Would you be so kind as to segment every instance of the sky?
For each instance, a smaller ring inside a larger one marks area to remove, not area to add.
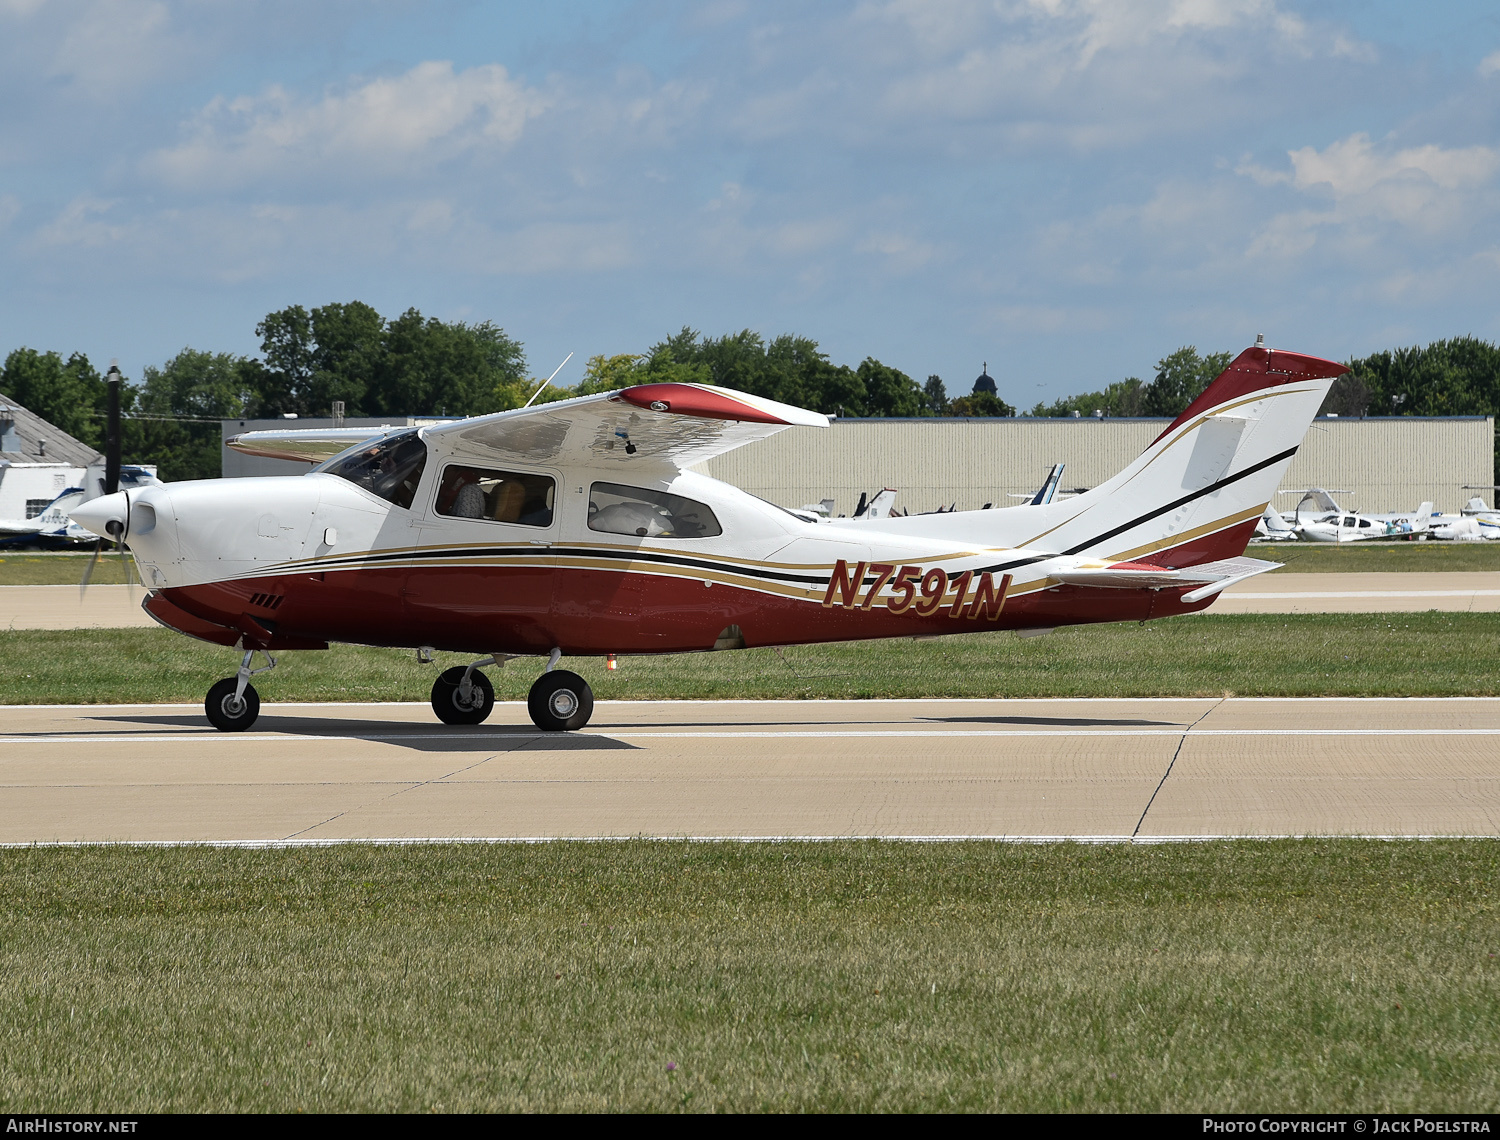
[[[255,355],[257,320],[282,307],[361,299],[391,317],[411,307],[445,320],[492,321],[525,344],[531,372],[544,377],[571,351],[558,383],[576,383],[588,356],[641,351],[686,325],[713,335],[744,329],[811,336],[837,364],[872,356],[919,379],[941,374],[952,394],[968,391],[985,361],[1004,398],[1021,407],[1153,371],[1154,361],[1182,345],[1237,352],[1263,333],[1269,345],[1338,359],[1464,334],[1500,341],[1500,6],[1375,0],[924,0],[477,3],[334,0],[0,0],[0,355],[22,345],[118,360],[129,377],[189,347]]]

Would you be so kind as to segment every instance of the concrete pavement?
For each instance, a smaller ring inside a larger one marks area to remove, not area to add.
[[[513,838],[620,836],[962,836],[1109,838],[1299,835],[1500,835],[1500,699],[1400,700],[1197,699],[1008,701],[602,702],[585,733],[552,736],[533,731],[520,704],[498,705],[490,723],[476,728],[445,728],[424,705],[268,705],[250,734],[217,734],[195,706],[0,707],[0,842],[143,841],[323,842],[356,839]]]

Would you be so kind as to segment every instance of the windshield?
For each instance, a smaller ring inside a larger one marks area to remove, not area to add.
[[[343,478],[402,508],[410,509],[425,465],[427,450],[416,429],[387,437],[370,445],[353,449],[331,459],[317,469]]]

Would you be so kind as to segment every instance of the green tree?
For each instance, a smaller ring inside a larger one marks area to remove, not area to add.
[[[140,388],[134,389],[122,430],[122,449],[128,462],[155,463],[163,480],[215,478],[221,474],[221,420],[242,418],[250,414],[266,370],[256,360],[227,353],[211,353],[186,347],[160,368],[146,367]]]
[[[255,330],[261,341],[264,369],[251,414],[258,416],[274,416],[290,413],[304,414],[305,409],[304,397],[315,366],[311,316],[302,306],[296,305],[268,315],[257,325]]]
[[[588,359],[583,378],[576,387],[574,395],[586,395],[616,390],[649,381],[646,374],[645,362],[642,357],[630,354],[617,354],[612,356],[596,355]]]
[[[909,376],[868,356],[859,366],[857,374],[865,389],[865,415],[875,417],[917,417],[923,408],[922,391]]]
[[[314,416],[331,414],[333,401],[344,401],[346,415],[363,415],[366,395],[380,366],[385,321],[371,306],[358,301],[346,303],[332,303],[312,310],[310,316],[311,348],[310,371],[299,393],[299,412]]]
[[[102,415],[107,398],[106,383],[84,354],[74,352],[65,362],[56,351],[41,352],[23,347],[10,352],[0,373],[0,392],[91,447],[102,448],[104,431]]]
[[[1143,405],[1144,415],[1177,417],[1227,366],[1233,355],[1224,351],[1201,357],[1194,346],[1185,346],[1157,362],[1158,375],[1146,389]]]
[[[490,321],[472,324],[425,318],[414,307],[389,323],[367,303],[330,303],[310,311],[298,304],[268,315],[257,325],[264,361],[248,414],[329,416],[334,401],[343,401],[348,416],[471,415],[521,406],[529,395],[523,346]]]
[[[383,340],[383,354],[370,391],[367,415],[478,415],[513,407],[524,401],[524,356],[518,344],[489,322],[474,326],[423,317],[414,307],[388,323]]]
[[[1096,410],[1111,418],[1131,418],[1144,416],[1146,386],[1137,378],[1131,377],[1108,385],[1104,390],[1060,399],[1049,405],[1039,403],[1029,414],[1036,417],[1068,417],[1077,412],[1079,416],[1093,416]]]
[[[1014,408],[998,398],[995,394],[981,391],[953,399],[950,404],[951,414],[958,417],[1012,417],[1016,414]]]
[[[950,404],[944,383],[939,375],[933,374],[928,377],[921,394],[922,406],[921,414],[925,416],[942,417],[950,414]]]

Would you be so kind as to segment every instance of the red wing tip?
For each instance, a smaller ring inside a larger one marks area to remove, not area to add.
[[[750,403],[717,391],[690,384],[668,382],[635,386],[621,390],[613,397],[648,410],[702,418],[791,425],[788,421]]]

